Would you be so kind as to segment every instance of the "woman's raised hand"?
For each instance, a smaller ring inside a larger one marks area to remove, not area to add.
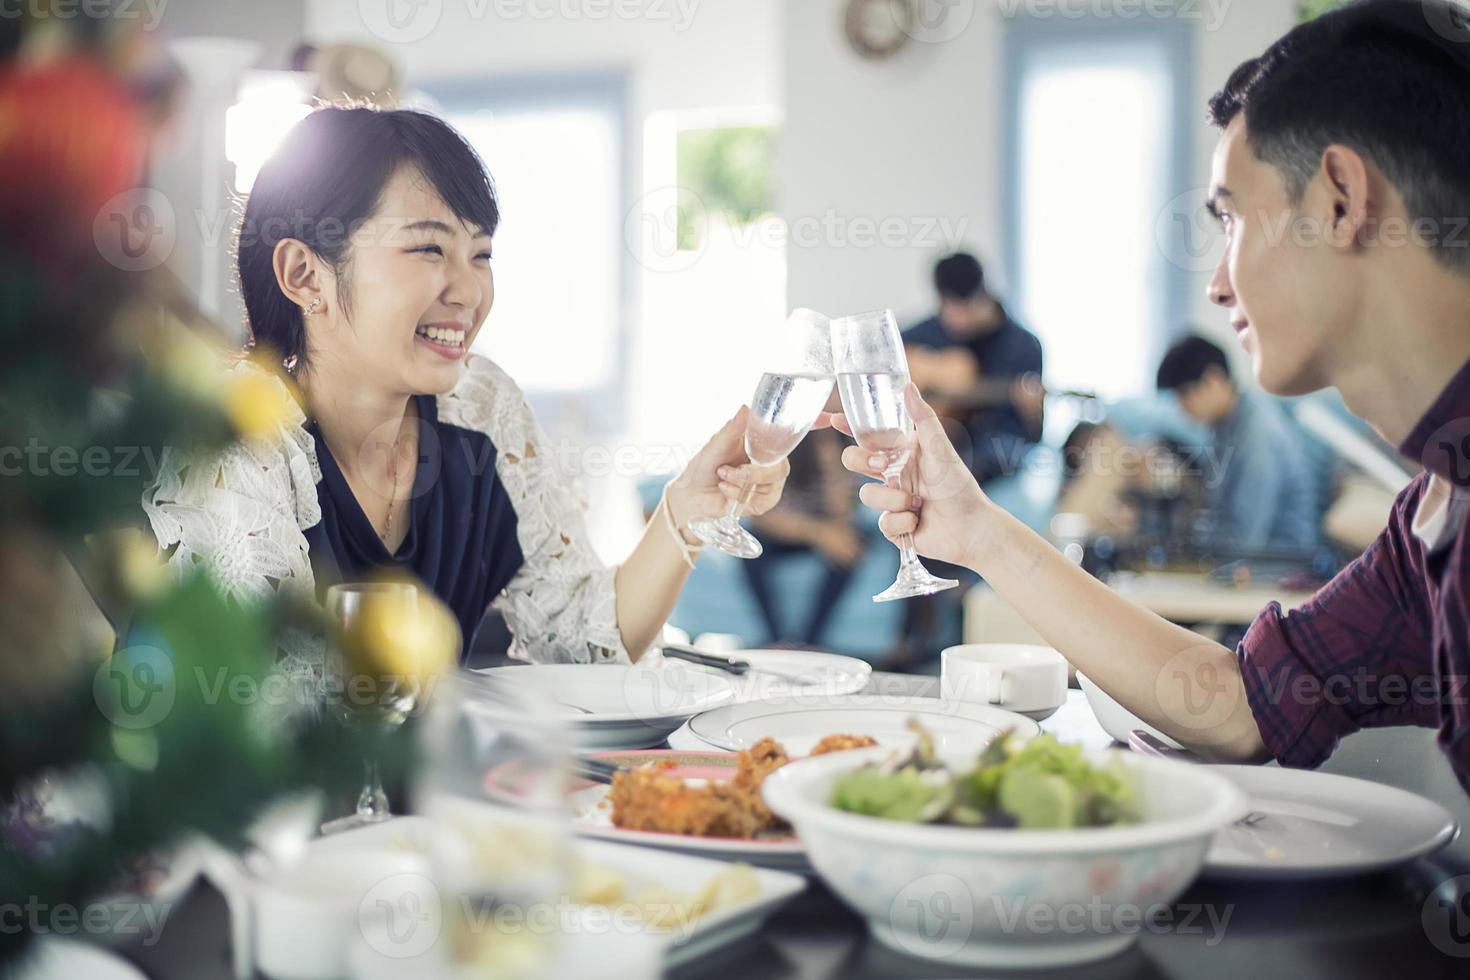
[[[779,501],[790,470],[789,462],[784,459],[773,465],[763,466],[752,463],[745,452],[744,439],[749,410],[748,406],[742,406],[693,458],[670,487],[670,501],[677,523],[683,528],[696,518],[718,518],[726,513],[732,501],[742,501],[741,516],[760,515],[772,509]],[[832,416],[823,412],[812,428],[816,429],[830,426]]]
[[[915,444],[901,482],[913,492],[876,483],[861,487],[860,498],[865,505],[883,512],[878,525],[890,542],[905,533],[913,533],[915,549],[924,556],[961,565],[970,565],[988,501],[963,460],[959,457],[934,410],[924,401],[915,385],[909,384],[905,392],[906,405],[915,425]],[[873,455],[859,446],[848,446],[843,453],[843,465],[852,472],[882,481],[883,457]],[[843,415],[834,415],[830,424],[851,437],[852,429]]]

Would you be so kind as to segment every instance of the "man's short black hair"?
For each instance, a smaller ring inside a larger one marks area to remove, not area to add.
[[[1218,346],[1200,336],[1189,336],[1173,345],[1166,353],[1158,369],[1157,386],[1160,391],[1176,391],[1200,381],[1211,366],[1218,367],[1228,379],[1230,372],[1225,352]]]
[[[966,300],[977,298],[985,293],[983,268],[980,262],[971,254],[959,252],[941,259],[934,268],[934,284],[940,298]]]
[[[1415,237],[1428,243],[1439,262],[1470,277],[1470,235],[1463,220],[1470,215],[1470,11],[1457,0],[1360,0],[1293,29],[1261,55],[1239,66],[1209,104],[1211,122],[1224,129],[1243,111],[1249,143],[1256,158],[1273,165],[1282,173],[1293,202],[1299,201],[1308,182],[1318,171],[1323,150],[1334,142],[1350,147],[1377,165],[1403,196]]]

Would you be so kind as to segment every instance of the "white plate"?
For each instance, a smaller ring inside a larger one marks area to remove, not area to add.
[[[696,921],[687,937],[659,936],[664,942],[664,966],[673,969],[754,933],[780,908],[806,888],[806,880],[799,875],[758,867],[755,871],[759,886],[759,895],[751,902],[720,909]],[[578,853],[582,858],[626,875],[631,880],[656,885],[678,892],[695,891],[712,877],[727,869],[728,863],[692,855],[672,853],[602,841],[585,840],[579,844]],[[598,936],[582,933],[571,941],[590,944],[588,952],[594,957],[598,955]],[[604,959],[596,960],[601,966],[600,976],[606,976],[607,963]]]
[[[804,872],[811,870],[804,846],[790,833],[780,837],[752,839],[696,837],[678,834],[624,829],[613,825],[610,808],[602,805],[610,789],[607,785],[589,782],[575,787],[569,799],[573,809],[572,826],[580,836],[624,844],[663,848],[719,860],[744,861],[758,867]],[[600,753],[595,757],[627,767],[668,758],[679,765],[671,774],[698,786],[709,779],[731,779],[735,772],[735,753],[710,750],[700,742],[698,749],[682,751],[658,751]]]
[[[638,748],[657,745],[692,716],[735,700],[737,687],[727,675],[690,665],[673,663],[659,667],[606,664],[591,665],[571,664],[509,666],[477,672],[512,687],[522,686],[537,696],[564,706],[579,749]]]
[[[39,941],[11,980],[115,980],[146,980],[145,976],[131,964],[116,955],[81,941],[53,936],[48,936]]]
[[[717,910],[695,921],[686,932],[609,927],[605,916],[587,918],[577,929],[557,936],[555,976],[562,980],[597,980],[609,976],[656,976],[661,970],[674,969],[755,932],[772,914],[806,888],[805,878],[779,871],[754,868],[760,892],[753,900]],[[596,840],[578,840],[575,847],[578,857],[624,876],[630,887],[657,886],[682,895],[694,892],[729,867],[725,862]],[[443,941],[412,956],[386,956],[367,934],[349,951],[350,975],[356,980],[392,980],[411,975],[421,980],[467,980],[445,960]],[[388,847],[428,853],[435,830],[433,822],[424,817],[400,817],[375,825],[335,835],[312,846],[336,849],[362,848],[369,852]]]
[[[900,749],[912,746],[916,736],[906,727],[910,719],[916,719],[934,736],[936,750],[941,756],[973,754],[1004,730],[1029,738],[1041,731],[1035,721],[997,707],[961,702],[942,702],[932,698],[874,694],[837,697],[796,697],[731,705],[700,714],[690,721],[689,731],[712,747],[733,751],[748,748],[766,736],[778,739],[792,757],[808,755],[818,742],[827,735],[842,734],[873,737],[882,747]]]
[[[1369,781],[1320,772],[1274,767],[1210,766],[1240,786],[1249,796],[1251,811],[1265,816],[1252,826],[1234,825],[1219,831],[1207,856],[1205,875],[1218,878],[1251,879],[1317,878],[1360,874],[1389,868],[1432,852],[1451,842],[1458,833],[1458,823],[1446,809],[1416,794]]]
[[[698,668],[721,674],[732,679],[737,689],[737,702],[776,698],[794,695],[814,695],[839,696],[859,692],[867,686],[872,672],[871,664],[856,658],[822,652],[764,649],[722,651],[719,656],[748,662],[753,669],[742,675],[731,675],[716,668]],[[658,661],[665,664],[677,664],[686,662],[659,656]],[[791,681],[788,677],[803,678],[798,682]]]

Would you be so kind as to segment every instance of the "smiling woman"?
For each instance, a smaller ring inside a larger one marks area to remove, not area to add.
[[[788,467],[751,465],[742,450],[745,410],[738,410],[673,483],[629,559],[619,568],[602,567],[591,548],[581,508],[518,387],[496,364],[469,351],[493,304],[492,246],[500,211],[491,177],[470,146],[443,120],[415,111],[328,107],[299,122],[259,173],[238,230],[238,271],[252,335],[252,355],[233,368],[289,390],[269,369],[279,363],[294,380],[290,416],[275,433],[202,460],[169,453],[143,501],[156,536],[176,570],[203,564],[239,599],[286,590],[319,597],[332,582],[406,574],[449,604],[469,648],[480,620],[491,605],[504,615],[514,635],[511,655],[547,662],[626,662],[644,652],[660,630],[694,561],[698,541],[685,528],[695,518],[717,515],[753,485],[750,513],[763,513],[778,500]],[[286,652],[292,672],[318,671],[322,641],[308,636]]]

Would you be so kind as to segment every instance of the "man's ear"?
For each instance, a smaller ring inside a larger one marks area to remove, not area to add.
[[[324,293],[320,258],[307,246],[297,239],[283,238],[274,247],[272,259],[273,269],[278,286],[291,302],[305,310],[316,300],[316,306],[312,307],[313,313],[321,313],[327,298]]]
[[[1332,144],[1323,151],[1317,183],[1321,194],[1325,221],[1324,239],[1338,248],[1349,248],[1357,244],[1368,227],[1370,208],[1375,205],[1370,168],[1357,150],[1340,144]]]

